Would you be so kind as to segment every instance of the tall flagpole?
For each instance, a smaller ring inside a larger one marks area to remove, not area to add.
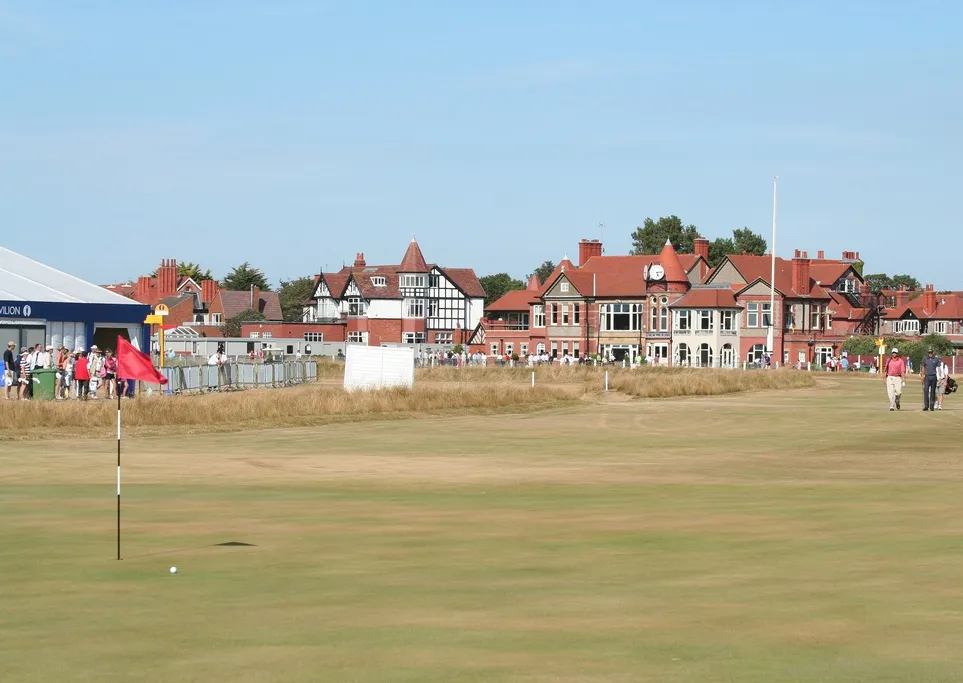
[[[774,351],[774,347],[775,291],[776,240],[777,220],[777,189],[778,175],[773,178],[773,204],[772,227],[771,264],[770,295],[770,315],[768,335],[768,343],[770,356]]]
[[[121,544],[120,535],[121,513],[121,397],[119,392],[115,392],[117,395],[117,540],[117,560],[121,560]]]

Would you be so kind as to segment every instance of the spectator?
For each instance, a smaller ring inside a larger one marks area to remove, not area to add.
[[[4,368],[4,391],[6,400],[11,400],[11,388],[14,388],[14,399],[17,399],[17,391],[18,379],[16,369],[15,353],[16,343],[13,341],[9,341],[6,349],[3,354]]]
[[[77,383],[77,398],[81,400],[87,400],[89,396],[89,385],[90,383],[89,360],[87,352],[81,352],[80,356],[76,362],[74,372]]]

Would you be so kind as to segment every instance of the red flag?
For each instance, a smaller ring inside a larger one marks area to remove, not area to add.
[[[149,356],[133,347],[124,337],[118,337],[117,352],[117,376],[122,379],[135,380],[164,385],[168,383],[167,378],[155,369]]]

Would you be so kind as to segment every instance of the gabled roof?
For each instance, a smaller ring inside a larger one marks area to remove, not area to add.
[[[109,290],[58,270],[0,246],[0,300],[9,301],[85,303],[143,306],[141,304],[114,291]]]
[[[920,296],[904,305],[885,309],[881,317],[888,320],[896,320],[904,318],[909,314],[919,319],[932,320],[963,320],[963,297],[959,293],[941,294],[937,293],[935,299],[936,305],[933,311],[926,310],[924,296]]]
[[[740,273],[746,286],[739,288],[739,292],[760,282],[768,285],[771,277],[771,255],[758,255],[742,254],[740,255],[727,255],[724,260],[706,280],[707,283],[712,283],[727,261]],[[829,295],[826,289],[819,285],[815,284],[813,276],[813,265],[810,261],[810,283],[811,291],[808,295],[797,292],[793,289],[792,261],[776,256],[775,273],[775,288],[782,296],[789,298],[809,298],[828,299]],[[833,269],[826,269],[826,273],[832,275]],[[832,285],[835,279],[825,284]],[[851,268],[851,263],[846,265]]]
[[[413,237],[398,268],[398,272],[405,273],[428,273],[428,268],[421,250],[415,238]]]
[[[485,298],[485,292],[474,270],[469,268],[445,268],[435,265],[434,268],[436,268],[443,274],[465,294],[468,298]]]
[[[733,289],[726,287],[717,287],[695,286],[680,299],[669,305],[670,308],[725,308],[736,309],[743,307],[736,301]]]
[[[228,320],[251,308],[251,292],[245,291],[221,290],[218,294],[221,300],[223,319]],[[277,292],[261,292],[255,304],[255,309],[263,315],[268,320],[282,320],[283,318]]]

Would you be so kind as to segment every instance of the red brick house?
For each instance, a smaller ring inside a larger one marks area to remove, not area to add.
[[[826,259],[821,251],[815,259],[810,259],[807,253],[797,250],[792,260],[776,257],[775,276],[775,314],[773,318],[773,360],[784,364],[813,363],[823,366],[830,356],[839,354],[843,342],[852,334],[861,333],[872,318],[867,302],[868,292],[854,266],[859,257],[857,252],[845,252],[840,260]],[[707,278],[707,284],[727,284],[733,289],[737,303],[741,305],[739,344],[742,360],[754,363],[764,354],[771,312],[770,304],[771,256],[729,255]]]
[[[911,338],[931,334],[938,334],[946,336],[956,345],[963,346],[963,292],[936,292],[933,285],[928,284],[918,296],[911,298],[914,293],[904,288],[883,292],[882,334],[889,336],[904,336]]]
[[[660,255],[604,256],[599,240],[582,240],[579,245],[579,266],[564,258],[537,291],[532,281],[523,292],[510,292],[488,307],[485,318],[471,335],[472,347],[492,355],[545,351],[552,357],[579,357],[598,353],[631,363],[644,354],[666,363],[670,354],[670,307],[707,273],[708,241],[700,238],[696,245],[697,253],[679,255],[668,242]],[[520,329],[527,313],[528,335]]]
[[[385,343],[425,343],[445,345],[464,343],[482,316],[485,293],[473,270],[468,268],[451,268],[427,263],[416,240],[412,239],[398,265],[368,265],[362,253],[358,253],[353,264],[333,273],[320,273],[315,278],[315,293],[304,309],[304,322],[343,326],[346,342],[374,345]]]

